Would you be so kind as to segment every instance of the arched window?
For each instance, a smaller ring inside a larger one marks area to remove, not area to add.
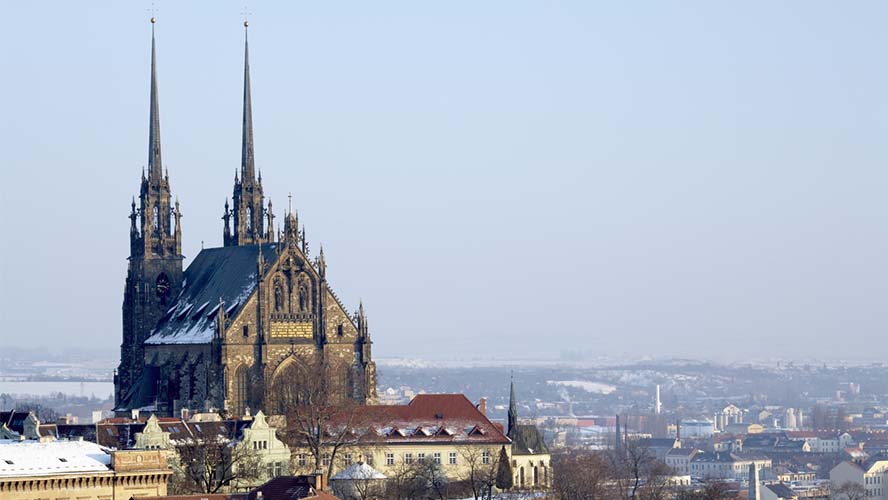
[[[299,308],[300,312],[304,312],[309,309],[308,300],[308,292],[307,288],[303,282],[299,286],[298,296]]]
[[[533,485],[538,487],[539,483],[539,474],[538,467],[534,465],[533,472]]]
[[[252,233],[253,229],[253,209],[252,205],[248,205],[247,210],[246,216],[247,218],[246,224],[247,230],[248,233]]]
[[[524,468],[522,465],[519,470],[519,487],[524,487],[525,483],[525,475]]]
[[[242,365],[235,371],[235,384],[233,398],[232,398],[235,403],[235,411],[241,416],[244,412],[246,407],[249,406],[249,392],[250,388],[249,377],[249,372],[247,367]]]
[[[158,231],[160,227],[160,211],[159,207],[156,203],[153,208],[153,227],[155,231]]]

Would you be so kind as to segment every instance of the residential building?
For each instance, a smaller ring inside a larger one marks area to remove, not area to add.
[[[23,440],[0,440],[0,497],[4,500],[41,500],[49,498],[56,500],[128,500],[133,496],[158,496],[166,494],[168,478],[172,473],[160,451],[112,451],[93,443],[83,441]]]
[[[664,459],[664,463],[672,469],[676,475],[691,475],[691,461],[695,455],[701,452],[701,450],[694,448],[672,448],[666,453]]]
[[[834,488],[839,487],[847,483],[857,484],[865,488],[868,499],[879,500],[888,500],[888,457],[883,456],[871,458],[862,464],[849,461],[841,462],[830,471],[830,480]]]
[[[754,464],[758,472],[769,471],[772,465],[771,459],[765,455],[733,452],[702,452],[695,455],[690,462],[690,473],[693,478],[700,479],[729,479],[742,480],[746,478],[750,465]]]

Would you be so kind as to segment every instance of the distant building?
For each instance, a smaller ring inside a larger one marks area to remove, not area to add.
[[[665,456],[664,463],[673,470],[676,475],[691,475],[691,461],[696,454],[701,453],[701,450],[694,448],[676,448],[668,450]]]
[[[158,451],[112,451],[93,443],[82,441],[20,441],[0,440],[0,498],[7,500],[71,499],[86,500],[128,499],[133,496],[161,496],[167,493],[167,479],[173,473],[167,466],[164,456]]]
[[[713,436],[715,429],[714,421],[704,420],[681,420],[680,425],[681,433],[682,437],[689,438],[707,438]]]
[[[693,478],[700,479],[727,479],[742,480],[746,478],[751,464],[755,465],[756,469],[760,472],[764,470],[770,471],[772,464],[771,459],[765,455],[744,453],[720,452],[702,452],[695,455],[691,460],[691,468],[690,473]]]

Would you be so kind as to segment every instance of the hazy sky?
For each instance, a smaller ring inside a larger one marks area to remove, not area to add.
[[[363,298],[369,317],[375,357],[410,356],[461,358],[550,355],[584,348],[594,354],[646,353],[737,360],[766,357],[887,359],[888,351],[888,171],[886,163],[888,128],[888,5],[884,2],[748,2],[364,1],[349,2],[251,2],[250,46],[257,164],[280,217],[291,190],[314,251],[323,242],[332,286],[351,309]],[[147,158],[150,33],[148,2],[16,2],[3,6],[0,140],[4,178],[0,187],[0,317],[2,344],[117,349],[121,339],[121,308],[128,247],[128,209]],[[205,246],[221,246],[222,208],[240,159],[243,46],[242,2],[158,2],[157,38],[163,156],[182,207],[186,265]]]

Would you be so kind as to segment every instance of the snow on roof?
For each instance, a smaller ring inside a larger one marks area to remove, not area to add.
[[[386,479],[386,476],[367,464],[363,463],[355,463],[332,477],[331,480],[356,480],[379,479]]]
[[[203,249],[185,271],[185,280],[180,294],[175,303],[160,320],[145,343],[150,344],[205,344],[212,341],[216,329],[215,317],[221,303],[227,317],[236,316],[254,292],[257,283],[256,264],[259,252],[259,245],[246,245],[242,246]],[[208,314],[201,314],[209,304],[215,304]],[[263,252],[274,250],[275,244],[264,246]]]
[[[111,456],[108,450],[94,443],[83,441],[55,441],[47,442],[0,440],[0,477],[27,476],[36,476],[90,472],[106,472],[110,471]]]

